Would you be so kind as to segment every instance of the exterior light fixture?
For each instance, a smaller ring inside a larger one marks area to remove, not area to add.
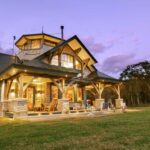
[[[15,97],[15,90],[13,88],[11,91],[11,96],[14,97]]]
[[[15,79],[14,78],[13,83],[16,83],[18,81]]]

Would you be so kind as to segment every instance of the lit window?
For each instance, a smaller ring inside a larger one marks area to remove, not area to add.
[[[55,65],[58,66],[58,55],[55,56],[54,55],[51,61],[51,65]]]
[[[67,100],[72,101],[73,103],[74,99],[73,87],[69,87],[67,90],[65,95]]]
[[[31,43],[31,49],[36,49],[40,48],[41,44],[41,41],[39,40],[32,40]]]
[[[61,66],[68,68],[73,68],[73,56],[65,54],[62,54],[61,57]]]
[[[25,50],[30,49],[30,45],[31,45],[29,41],[25,44],[24,43],[24,48]]]
[[[77,70],[81,70],[81,64],[77,59],[75,62],[75,67]]]

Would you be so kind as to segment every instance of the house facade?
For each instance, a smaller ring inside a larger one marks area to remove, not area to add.
[[[120,81],[107,75],[103,73],[98,71],[94,66],[97,62],[95,58],[76,35],[66,40],[43,33],[37,34],[24,35],[17,40],[15,44],[19,51],[16,56],[4,54],[0,54],[0,113],[4,116],[6,112],[10,112],[14,115],[19,116],[27,115],[28,112],[35,111],[57,111],[62,112],[68,109],[68,111],[74,108],[76,103],[82,108],[86,109],[90,105],[97,109],[102,109],[104,101],[102,97],[102,93],[105,87],[111,87],[117,93],[118,97],[116,101],[116,107],[120,107],[120,104],[122,100],[120,96]],[[92,100],[87,96],[90,92],[93,96]]]

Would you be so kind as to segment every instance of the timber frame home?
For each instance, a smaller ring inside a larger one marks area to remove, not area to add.
[[[118,97],[116,104],[116,107],[120,107],[119,101],[121,101],[120,94],[120,81],[103,73],[98,71],[93,65],[98,62],[86,47],[76,35],[66,40],[62,38],[55,37],[44,33],[35,34],[23,35],[17,40],[15,44],[19,51],[16,56],[5,54],[0,53],[0,110],[1,116],[5,116],[8,113],[12,113],[13,116],[20,117],[27,115],[30,112],[44,111],[45,112],[59,112],[64,113],[72,111],[76,109],[83,109],[83,107],[85,112],[87,108],[92,107],[98,110],[102,110],[103,108],[104,99],[102,97],[102,93],[105,87],[110,87],[117,93]],[[90,98],[89,95],[92,95],[93,99]]]

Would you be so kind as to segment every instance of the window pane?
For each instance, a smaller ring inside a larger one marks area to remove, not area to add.
[[[25,51],[26,50],[30,49],[30,42],[28,41],[24,46]]]
[[[73,102],[74,100],[73,91],[73,87],[69,87],[66,92],[66,99]]]
[[[40,48],[41,41],[39,40],[32,40],[31,45],[31,49],[36,49]]]
[[[58,55],[55,56],[54,55],[51,61],[51,65],[55,65],[58,66]]]
[[[73,68],[73,56],[65,54],[62,54],[61,57],[61,66],[68,68]]]
[[[81,63],[77,60],[76,59],[75,64],[76,69],[81,70]]]

